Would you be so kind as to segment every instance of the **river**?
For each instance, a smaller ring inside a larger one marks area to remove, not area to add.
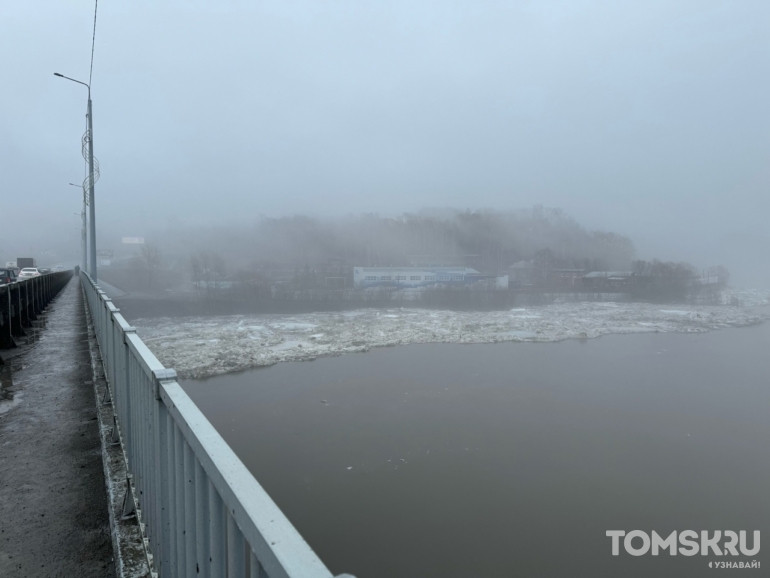
[[[760,560],[761,554],[745,557],[647,555],[630,556],[620,543],[620,554],[613,557],[607,530],[641,530],[667,536],[671,531],[767,530],[770,523],[770,418],[770,323],[694,334],[645,333],[546,343],[424,344],[390,347],[303,362],[293,362],[200,380],[185,380],[182,385],[332,571],[353,573],[359,578],[421,578],[547,576],[703,576],[714,562]]]

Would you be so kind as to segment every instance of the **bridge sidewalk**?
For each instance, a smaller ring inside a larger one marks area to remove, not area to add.
[[[98,421],[84,302],[79,279],[74,276],[35,324],[39,327],[31,332],[30,343],[0,366],[0,507],[0,577],[102,577],[115,575]]]

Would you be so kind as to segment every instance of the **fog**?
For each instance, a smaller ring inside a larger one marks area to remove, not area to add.
[[[120,238],[145,235],[169,254],[195,231],[251,230],[267,220],[300,215],[326,220],[367,213],[393,218],[431,208],[507,212],[539,206],[561,209],[587,231],[609,231],[630,239],[637,258],[727,266],[733,284],[770,287],[768,250],[770,97],[770,40],[765,32],[770,6],[761,0],[732,3],[700,0],[636,2],[307,2],[139,2],[98,5],[93,68],[94,146],[102,171],[96,189],[98,248],[121,251]],[[0,15],[0,49],[4,55],[0,118],[2,182],[0,261],[30,255],[48,263],[79,260],[81,191],[67,184],[84,179],[80,140],[85,126],[86,88],[53,76],[54,71],[88,83],[94,15],[93,1],[8,3]]]

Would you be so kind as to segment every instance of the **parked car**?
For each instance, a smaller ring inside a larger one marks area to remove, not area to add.
[[[29,268],[24,268],[20,271],[18,276],[18,280],[21,280],[30,278],[40,276],[40,272],[37,268],[27,267]]]
[[[17,280],[17,276],[15,268],[0,268],[0,285],[5,284],[13,283]]]

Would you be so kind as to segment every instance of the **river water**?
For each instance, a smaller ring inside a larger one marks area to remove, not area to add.
[[[348,572],[360,578],[568,576],[704,576],[710,562],[761,560],[761,553],[748,557],[629,555],[621,542],[619,556],[613,556],[607,530],[658,532],[718,530],[767,530],[770,523],[770,418],[770,323],[698,334],[647,333],[548,343],[426,344],[392,347],[305,362],[282,363],[271,367],[182,383],[187,391],[334,574]],[[762,576],[762,569],[743,572],[751,576]]]

